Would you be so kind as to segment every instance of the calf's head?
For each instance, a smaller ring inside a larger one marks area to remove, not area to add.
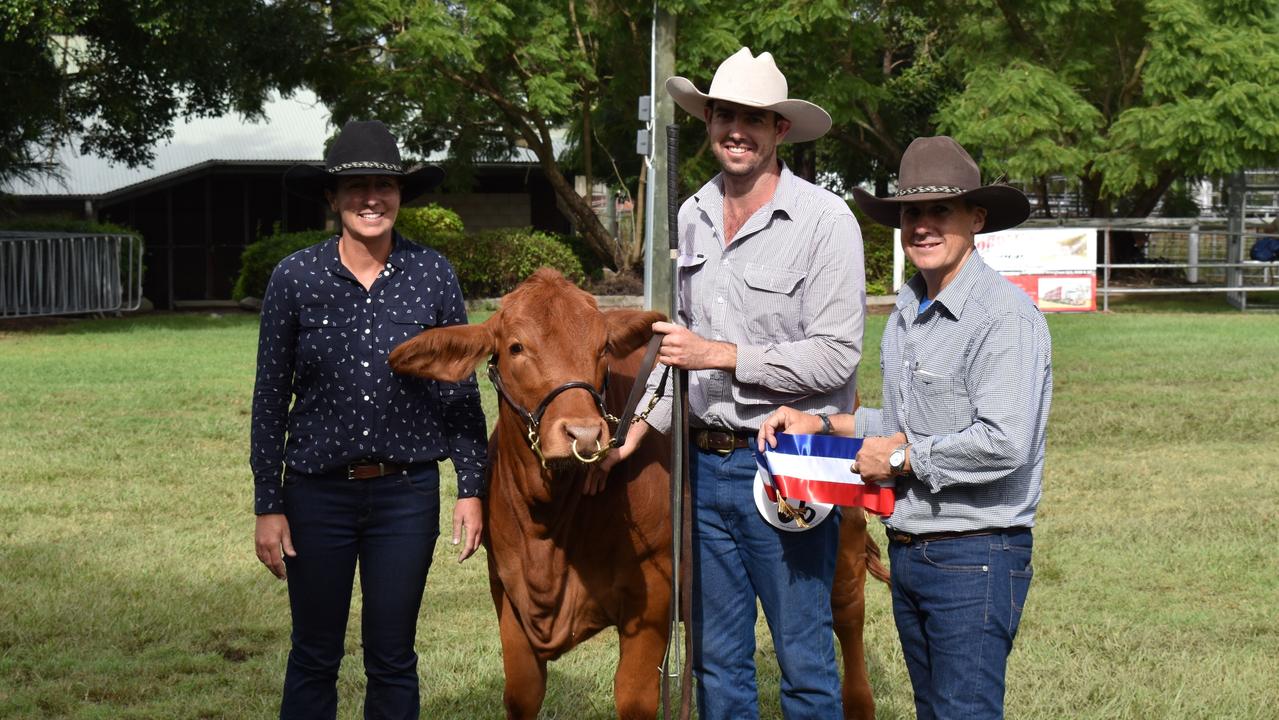
[[[389,356],[394,371],[454,383],[468,376],[482,359],[490,357],[508,400],[499,400],[499,431],[527,436],[530,428],[536,432],[538,449],[546,465],[564,467],[575,465],[612,441],[611,429],[591,392],[579,386],[560,391],[567,383],[584,383],[602,392],[610,359],[627,356],[652,338],[651,324],[664,318],[660,313],[634,310],[600,311],[593,297],[570,283],[557,272],[544,267],[502,299],[501,309],[482,324],[431,329],[400,345]],[[532,414],[549,398],[541,415],[533,428],[516,406]],[[526,443],[520,443],[530,453],[534,452]]]

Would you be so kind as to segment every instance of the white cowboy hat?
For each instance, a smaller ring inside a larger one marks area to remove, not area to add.
[[[763,52],[757,57],[753,57],[749,48],[744,47],[720,64],[715,73],[708,93],[702,93],[685,77],[671,77],[666,80],[666,89],[678,105],[694,116],[701,117],[709,100],[721,100],[749,107],[772,110],[792,123],[784,142],[801,142],[815,140],[828,132],[832,124],[831,116],[823,108],[803,100],[787,98],[788,88],[786,79],[778,69],[770,52]]]

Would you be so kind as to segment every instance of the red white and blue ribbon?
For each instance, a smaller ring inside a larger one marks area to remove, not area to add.
[[[770,500],[775,501],[778,493],[786,499],[864,508],[871,513],[885,517],[892,515],[895,500],[893,486],[874,483],[864,483],[859,475],[853,473],[850,468],[862,444],[861,439],[829,435],[797,435],[778,433],[776,446],[756,455],[757,462],[772,479],[773,487],[766,487]]]

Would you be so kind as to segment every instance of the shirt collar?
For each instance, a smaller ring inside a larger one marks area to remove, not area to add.
[[[794,216],[792,211],[795,205],[799,180],[788,167],[785,162],[779,159],[780,169],[780,176],[772,197],[764,207],[767,211],[766,218],[771,219],[774,213],[780,211],[789,219]],[[721,230],[724,200],[723,172],[716,175],[704,185],[692,196],[699,208],[708,216],[715,227]]]
[[[987,266],[976,248],[964,262],[954,279],[933,300],[939,312],[943,309],[954,318],[960,317],[968,300],[973,294]],[[922,274],[916,273],[903,287],[898,295],[896,306],[900,312],[912,307],[917,309],[920,302],[926,296],[927,287]]]
[[[338,248],[339,234],[335,234],[325,242],[320,252],[325,265],[334,273],[353,279],[353,275],[342,265]],[[397,231],[393,230],[392,247],[386,263],[397,270],[403,270],[407,265],[409,252],[408,241]]]

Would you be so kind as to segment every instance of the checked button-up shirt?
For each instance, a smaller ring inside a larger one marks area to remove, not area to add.
[[[339,261],[337,236],[287,257],[275,268],[263,300],[256,379],[252,410],[251,461],[255,485],[255,513],[283,512],[281,485],[284,467],[310,474],[331,472],[357,461],[384,461],[402,465],[451,458],[457,473],[458,497],[482,496],[487,454],[486,426],[474,375],[459,384],[431,381],[392,373],[386,358],[394,348],[427,328],[467,323],[464,302],[453,268],[441,254],[396,235],[386,267],[367,291]]]
[[[898,478],[895,511],[885,522],[892,528],[912,534],[1032,526],[1042,487],[1047,423],[1052,393],[1051,340],[1044,317],[1025,293],[989,267],[975,250],[954,278],[923,313],[918,310],[926,289],[921,275],[902,287],[882,340],[883,409],[859,408],[855,416],[855,432],[858,437],[889,436],[901,431],[908,437],[913,477]]]

